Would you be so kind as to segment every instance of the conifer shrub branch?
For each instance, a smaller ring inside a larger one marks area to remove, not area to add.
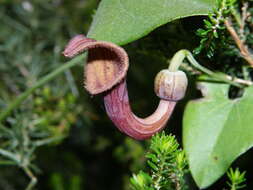
[[[133,174],[133,176],[130,180],[132,185],[132,190],[138,190],[142,189],[147,190],[162,190],[160,189],[171,190],[173,189],[178,190],[186,190],[187,188],[184,177],[187,172],[188,172],[188,168],[186,159],[185,154],[183,150],[179,148],[179,144],[175,138],[176,137],[171,135],[167,135],[163,132],[152,137],[150,146],[149,151],[146,156],[148,165],[151,171],[148,173],[141,171],[137,174]]]
[[[227,173],[227,175],[229,179],[229,181],[227,183],[230,188],[230,190],[238,190],[243,188],[246,187],[245,180],[246,182],[245,174],[246,174],[245,170],[244,172],[240,172],[238,168],[237,167],[234,171],[232,168],[230,168]]]
[[[198,54],[204,50],[207,55],[210,59],[214,54],[216,50],[221,48],[227,50],[228,54],[232,55],[236,54],[236,56],[241,57],[253,68],[253,56],[251,52],[252,51],[251,47],[253,42],[252,37],[252,27],[253,23],[252,16],[252,11],[253,11],[251,7],[253,2],[249,1],[229,0],[219,0],[218,7],[213,12],[209,14],[208,19],[204,19],[204,28],[198,29],[196,34],[201,37],[200,44],[194,51],[195,54]]]

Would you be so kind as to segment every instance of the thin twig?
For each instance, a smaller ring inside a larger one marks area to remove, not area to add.
[[[24,171],[30,179],[30,183],[28,185],[25,190],[32,190],[33,188],[37,183],[37,179],[30,169],[28,167],[24,167],[23,169]]]
[[[229,18],[225,20],[224,23],[226,27],[236,44],[240,51],[243,58],[249,63],[252,68],[253,66],[253,59],[248,49],[248,48],[243,42],[240,38],[237,33],[233,27],[231,22]]]
[[[228,75],[224,75],[228,78],[227,79],[241,84],[249,86],[253,85],[253,82],[251,81],[238,78],[234,78]]]
[[[21,64],[17,64],[16,66],[17,66],[21,74],[26,78],[28,78],[30,76],[30,72],[28,70],[25,66]]]
[[[241,10],[242,10],[242,19],[241,19],[242,21],[240,27],[240,31],[239,29],[240,33],[240,36],[243,40],[242,39],[243,43],[244,43],[246,39],[244,32],[245,26],[247,20],[248,14],[247,10],[248,8],[248,2],[244,2],[246,3],[243,3],[243,6]]]

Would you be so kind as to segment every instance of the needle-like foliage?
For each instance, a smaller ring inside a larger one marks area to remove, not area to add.
[[[178,147],[179,145],[174,136],[170,135],[166,135],[163,131],[162,133],[156,135],[152,137],[151,142],[150,149],[146,156],[147,160],[147,164],[148,164],[151,170],[149,174],[141,171],[136,175],[135,173],[131,179],[132,189],[137,190],[143,189],[148,190],[170,190],[174,189],[179,190],[183,190],[187,188],[184,177],[188,170],[187,167],[187,163],[184,151]]]

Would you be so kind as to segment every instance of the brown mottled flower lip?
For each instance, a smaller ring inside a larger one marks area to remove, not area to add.
[[[88,60],[84,70],[84,85],[86,89],[90,94],[95,95],[106,91],[110,89],[117,84],[123,79],[125,78],[129,65],[128,56],[124,49],[112,43],[108,42],[101,41],[97,41],[93,39],[87,38],[83,35],[78,35],[73,38],[70,41],[67,45],[63,53],[67,57],[71,58],[80,53],[86,50],[89,50],[88,56]]]
[[[97,41],[93,39],[87,38],[83,35],[78,35],[70,40],[63,53],[67,57],[72,57],[88,49],[88,57],[84,72],[84,79],[85,87],[90,94],[94,95],[102,93],[107,114],[118,129],[132,138],[140,140],[148,138],[157,132],[164,128],[173,111],[177,101],[170,101],[161,99],[156,111],[150,116],[143,119],[138,117],[132,112],[129,101],[126,80],[126,76],[129,65],[129,61],[128,56],[124,49],[112,43],[103,41]]]

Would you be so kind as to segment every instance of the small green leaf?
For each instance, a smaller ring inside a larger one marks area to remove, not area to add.
[[[210,185],[223,175],[234,160],[253,146],[253,127],[252,123],[253,113],[253,87],[245,88],[243,97],[232,100],[228,98],[228,94],[229,86],[224,84],[206,83],[201,83],[200,86],[202,93],[204,97],[202,99],[191,101],[186,108],[183,121],[183,142],[189,163],[191,172],[196,182],[200,188],[204,188]]]
[[[173,20],[185,17],[197,15],[206,15],[213,10],[216,4],[216,0],[137,0],[102,0],[95,15],[90,29],[88,33],[88,37],[93,38],[100,40],[110,41],[120,45],[123,45],[138,39],[146,35],[156,28]]]
[[[213,34],[215,38],[216,38],[220,37],[218,36],[218,32],[216,31],[214,31]]]
[[[152,182],[152,178],[146,173],[142,171],[140,171],[137,175],[135,174],[134,173],[132,178],[130,178],[130,181],[133,186],[133,189],[140,190],[138,189],[147,190],[152,190],[154,189],[149,187],[149,186]]]
[[[153,170],[158,171],[158,167],[152,162],[149,160],[147,160],[148,165],[153,169]]]
[[[212,27],[211,21],[210,23],[208,20],[204,19],[204,22],[206,26],[210,28],[211,27]]]
[[[155,154],[150,153],[146,155],[146,159],[147,158],[151,159],[152,162],[157,163],[159,162],[159,160]]]

